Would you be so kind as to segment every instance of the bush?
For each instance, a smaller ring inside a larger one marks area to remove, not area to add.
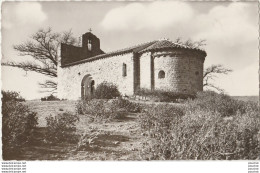
[[[104,82],[102,82],[102,83],[98,85],[94,92],[94,97],[98,99],[112,99],[120,96],[120,92],[118,90],[117,86],[112,83]]]
[[[235,115],[239,110],[241,113],[245,113],[247,109],[251,109],[246,107],[249,106],[242,101],[239,101],[231,98],[230,96],[223,94],[219,94],[215,92],[211,91],[205,91],[203,92],[198,92],[196,96],[196,99],[192,100],[191,99],[186,102],[187,107],[189,111],[193,111],[197,109],[200,109],[205,111],[209,111],[213,113],[218,113],[222,116],[230,116]]]
[[[2,101],[4,102],[13,101],[24,102],[25,100],[23,97],[22,98],[18,92],[10,91],[2,91]]]
[[[188,115],[177,121],[177,124],[172,124],[170,128],[166,130],[160,129],[162,132],[159,132],[144,145],[143,158],[153,160],[194,160],[226,160],[245,159],[254,160],[259,156],[260,142],[257,137],[259,129],[259,119],[257,123],[253,122],[257,117],[252,118],[246,115],[236,117],[232,120],[226,120],[218,115],[213,116],[206,113],[202,114]],[[248,125],[243,127],[242,125],[247,122]],[[244,120],[239,120],[241,118]]]
[[[76,111],[74,111],[78,114],[83,115],[87,112],[87,108],[86,105],[87,101],[83,100],[78,101],[76,104],[76,108],[75,106]]]
[[[194,98],[194,95],[188,94],[186,94],[174,92],[160,90],[156,90],[152,91],[147,89],[141,89],[137,91],[136,94],[137,95],[145,97],[151,100],[162,102],[179,102],[179,100],[181,100],[190,98]]]
[[[126,112],[137,113],[141,112],[141,105],[137,103],[132,102],[126,99],[124,99],[120,97],[118,99],[114,100],[112,104],[120,109],[124,110]]]
[[[60,99],[55,96],[51,94],[50,96],[45,97],[41,98],[41,101],[59,101]]]
[[[160,135],[161,132],[165,132],[170,129],[172,125],[178,121],[184,114],[184,113],[181,107],[179,107],[167,104],[163,104],[161,105],[147,105],[145,109],[143,109],[142,113],[139,117],[139,121],[140,125],[142,131],[151,137],[155,137],[156,135]]]
[[[100,136],[101,131],[96,129],[97,128],[90,128],[86,130],[85,129],[84,133],[81,134],[79,141],[77,145],[77,150],[85,150],[91,147],[93,147],[93,145],[95,142],[95,141],[98,137],[99,134]]]
[[[51,116],[46,117],[47,125],[47,130],[46,137],[45,137],[47,141],[51,143],[64,142],[77,142],[78,138],[78,137],[75,132],[76,132],[76,124],[79,120],[79,117],[70,113],[66,112],[66,113],[59,114],[55,116]]]
[[[4,160],[9,159],[15,159],[17,155],[21,152],[21,147],[23,147],[29,145],[33,140],[33,133],[38,123],[37,121],[38,119],[35,112],[31,112],[28,107],[18,102],[20,100],[16,98],[21,98],[18,93],[14,92],[1,92],[3,93],[2,104],[2,134],[3,154],[3,158]]]
[[[214,111],[210,110],[210,107],[205,108],[190,106],[194,109],[183,112],[182,111],[167,105],[157,106],[153,108],[148,108],[140,117],[140,126],[142,131],[146,133],[146,142],[143,143],[143,149],[140,153],[143,159],[152,160],[224,160],[247,159],[251,160],[258,159],[260,152],[260,135],[259,131],[260,125],[259,109],[256,103],[251,103],[239,102],[238,111],[231,116],[227,117],[222,115],[223,111]],[[218,97],[222,98],[224,96],[217,94],[211,97]],[[212,109],[216,109],[213,106]]]
[[[97,99],[91,99],[93,100],[85,101],[79,101],[76,106],[76,112],[87,116],[93,121],[108,121],[114,119],[123,118],[125,115],[124,110],[118,107],[118,102],[115,100],[110,100],[112,101]]]

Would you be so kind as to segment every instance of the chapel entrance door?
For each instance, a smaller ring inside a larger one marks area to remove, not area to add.
[[[81,85],[81,99],[84,100],[88,100],[93,98],[94,90],[94,85],[95,83],[91,76],[92,75],[87,74],[89,75],[85,75],[82,80]]]

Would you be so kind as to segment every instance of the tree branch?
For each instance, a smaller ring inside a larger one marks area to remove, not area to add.
[[[197,41],[193,41],[190,39],[189,39],[185,41],[183,41],[181,37],[179,37],[175,39],[175,43],[184,45],[194,49],[203,49],[204,46],[206,46],[206,40],[204,39]]]
[[[56,69],[49,68],[45,68],[40,66],[39,65],[28,62],[14,63],[16,62],[5,62],[7,63],[3,63],[0,65],[14,67],[20,68],[26,71],[31,71],[46,75],[47,76],[53,77],[57,77],[57,73]]]
[[[45,90],[40,91],[43,92],[48,92],[52,93],[52,94],[56,92],[57,88],[57,82],[51,80],[47,80],[43,83],[38,83],[41,88]]]
[[[220,64],[216,65],[213,65],[209,67],[204,71],[203,78],[204,78],[209,75],[223,74],[227,74],[233,71],[233,70],[226,68],[222,65]]]
[[[13,48],[18,52],[20,56],[28,56],[32,57],[35,61],[27,62],[6,62],[0,63],[4,66],[14,67],[22,69],[26,71],[31,71],[45,75],[53,78],[57,77],[57,72],[58,58],[59,60],[58,53],[61,43],[72,45],[79,44],[78,40],[71,35],[73,35],[72,30],[65,32],[61,33],[57,33],[53,32],[51,28],[41,29],[35,33],[30,37],[30,40],[18,45],[14,45]],[[40,88],[56,89],[57,85],[55,82],[47,81],[44,83],[40,84]]]
[[[57,82],[49,80],[47,80],[43,83],[37,83],[39,84],[41,88],[57,88]]]
[[[217,79],[217,75],[225,74],[226,75],[233,71],[232,70],[224,67],[223,65],[219,64],[217,65],[213,65],[207,68],[206,69],[203,74],[203,85],[204,89],[206,87],[213,88],[220,92],[224,92],[224,90],[215,85],[211,83],[210,84],[210,80],[214,80],[216,77]]]

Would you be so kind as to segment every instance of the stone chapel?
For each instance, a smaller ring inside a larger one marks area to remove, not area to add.
[[[203,89],[203,67],[206,54],[205,50],[196,49],[164,39],[165,40],[157,40],[106,53],[100,49],[100,39],[91,32],[87,32],[82,37],[82,47],[78,47],[70,45],[61,44],[61,58],[60,63],[58,66],[58,97],[61,99],[76,100],[80,99],[91,98],[94,91],[97,85],[105,81],[115,84],[122,95],[130,96],[135,94],[138,89],[159,90],[170,91],[185,94],[192,94]]]

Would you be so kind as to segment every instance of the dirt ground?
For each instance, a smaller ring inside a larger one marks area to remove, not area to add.
[[[83,115],[80,116],[80,120],[77,126],[77,132],[83,132],[90,129],[94,129],[99,132],[99,133],[91,146],[84,150],[77,150],[77,144],[71,144],[67,143],[52,145],[49,144],[44,141],[44,133],[46,129],[46,124],[45,117],[49,115],[56,115],[67,111],[75,113],[75,106],[76,102],[70,101],[29,101],[24,104],[28,105],[31,110],[38,113],[39,123],[36,134],[36,142],[29,147],[23,148],[23,151],[19,158],[16,158],[16,160],[140,160],[139,153],[141,149],[143,137],[138,126],[137,122],[137,118],[138,114],[131,113],[127,113],[125,118],[118,120],[114,120],[110,122],[96,123],[89,123],[87,117]]]

